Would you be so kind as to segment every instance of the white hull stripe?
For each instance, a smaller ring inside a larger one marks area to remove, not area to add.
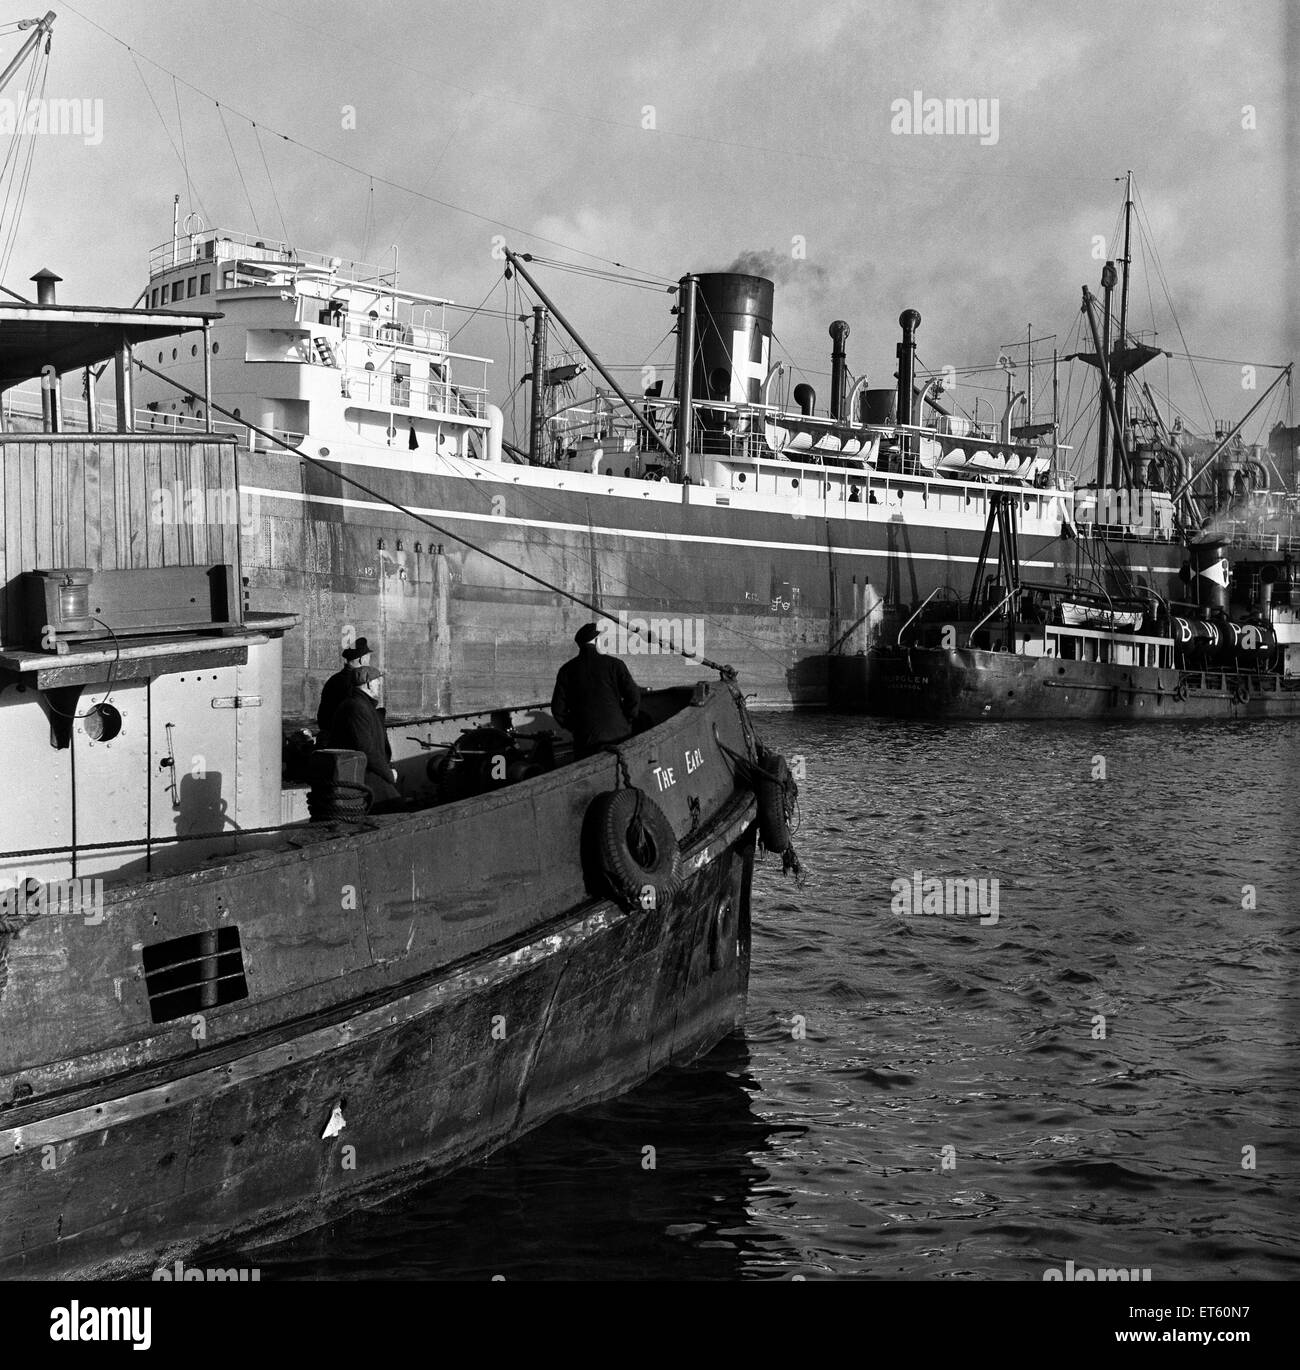
[[[457,510],[410,506],[411,512],[428,517],[589,535],[593,534],[665,542],[679,542],[774,550],[796,551],[819,555],[828,551],[837,555],[886,558],[896,556],[906,560],[924,560],[978,563],[978,556],[883,549],[868,549],[821,544],[766,541],[693,534],[606,527],[511,517]],[[263,498],[277,498],[302,503],[329,504],[337,507],[388,512],[391,506],[373,501],[306,494],[299,492],[243,486],[246,493]],[[1022,559],[1021,566],[1050,569],[1058,565],[1056,561]],[[1130,566],[1131,571],[1153,573],[1152,567]],[[772,516],[769,511],[747,511],[758,517]],[[974,535],[980,530],[951,529],[952,532],[968,532]],[[898,525],[913,530],[926,525]],[[884,523],[871,523],[870,527],[886,527]]]

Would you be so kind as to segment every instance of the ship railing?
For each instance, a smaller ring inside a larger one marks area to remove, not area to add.
[[[1080,534],[1107,543],[1152,542],[1173,542],[1181,539],[1176,527],[1094,523],[1085,521],[1078,524]]]
[[[246,424],[214,417],[210,428],[206,419],[199,415],[160,410],[147,405],[134,408],[134,432],[142,434],[200,435],[209,432],[233,434],[240,438],[246,431]],[[4,396],[3,415],[5,426],[10,427],[15,419],[40,419],[43,411],[38,382],[12,387]],[[91,431],[88,424],[89,407],[84,398],[66,395],[60,400],[64,431]],[[96,425],[93,431],[109,434],[118,432],[118,417],[115,402],[99,400],[95,406]]]
[[[1300,553],[1300,536],[1291,532],[1269,531],[1257,525],[1253,527],[1233,522],[1229,524],[1222,539],[1231,547],[1244,550],[1255,550],[1273,554]]]
[[[448,335],[445,329],[437,329],[396,321],[375,321],[345,316],[341,334],[346,337],[438,357],[462,357],[466,355],[448,352]]]
[[[135,409],[135,430],[139,433],[157,433],[200,434],[206,432],[229,433],[242,438],[248,427],[241,422],[217,418],[213,418],[210,430],[207,420],[202,416],[153,409],[146,406]]]
[[[966,645],[969,649],[973,646],[975,634],[987,623],[1004,610],[1019,593],[1019,588],[1013,588],[1007,592],[989,612],[973,626],[968,636]]]
[[[216,261],[248,260],[287,267],[304,266],[331,273],[342,282],[383,285],[381,269],[376,265],[298,249],[282,241],[220,229],[205,229],[196,233],[179,235],[175,240],[169,239],[152,249],[149,258],[150,277],[177,266]]]
[[[1180,680],[1190,688],[1201,690],[1219,690],[1227,693],[1246,682],[1253,693],[1276,692],[1279,688],[1279,681],[1276,673],[1269,671],[1220,669],[1216,670],[1181,669]]]
[[[447,413],[469,418],[485,419],[489,399],[489,389],[445,380],[427,380],[357,367],[339,368],[342,397],[380,408],[422,413],[427,412]]]
[[[899,630],[896,640],[896,645],[901,647],[904,635],[913,622],[917,620],[925,608],[939,593],[943,586],[936,586],[925,599],[917,607]]]

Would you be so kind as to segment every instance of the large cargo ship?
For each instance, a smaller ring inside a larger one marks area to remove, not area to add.
[[[145,301],[155,309],[201,306],[223,315],[213,326],[210,377],[186,343],[142,354],[136,397],[158,429],[207,425],[206,393],[242,438],[244,559],[249,607],[290,602],[302,614],[302,629],[286,649],[286,712],[307,719],[349,635],[365,635],[389,663],[407,663],[385,686],[390,717],[420,717],[476,709],[496,700],[545,698],[581,615],[562,590],[619,619],[616,642],[644,685],[665,684],[681,671],[680,649],[735,665],[758,706],[823,705],[831,653],[868,647],[932,596],[960,590],[978,559],[991,491],[1016,493],[1021,563],[1038,579],[1125,577],[1164,590],[1183,559],[1166,498],[1142,533],[1112,524],[1107,557],[1075,533],[1073,488],[1041,433],[1012,421],[1022,395],[1008,393],[1006,412],[984,425],[942,410],[936,378],[923,384],[915,369],[916,311],[902,313],[898,384],[874,389],[849,384],[842,323],[835,321],[830,402],[820,410],[809,386],[794,386],[793,405],[771,402],[783,367],[774,361],[772,281],[744,274],[686,275],[676,288],[677,350],[674,391],[632,398],[616,418],[617,382],[606,372],[611,402],[559,411],[545,346],[549,311],[539,305],[533,331],[534,412],[528,452],[503,442],[501,414],[489,401],[488,360],[452,350],[446,300],[398,288],[377,269],[215,229],[176,235],[153,253]],[[521,258],[508,254],[507,267],[542,292]]]

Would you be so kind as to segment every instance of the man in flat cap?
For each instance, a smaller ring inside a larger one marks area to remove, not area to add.
[[[337,708],[330,721],[328,731],[331,747],[365,753],[367,763],[364,781],[372,795],[372,809],[401,799],[394,783],[398,777],[390,762],[385,728],[377,706],[382,671],[367,665],[350,669],[351,683],[349,692]]]
[[[352,644],[342,650],[344,665],[326,681],[322,689],[317,715],[318,730],[321,735],[317,745],[329,747],[328,732],[330,723],[337,709],[353,688],[355,669],[370,664],[370,649],[365,636],[356,638]]]
[[[581,759],[629,737],[640,706],[641,692],[621,658],[601,655],[596,643],[598,629],[596,623],[587,623],[575,635],[579,654],[561,666],[557,676],[550,710],[559,724],[573,735],[576,758]]]

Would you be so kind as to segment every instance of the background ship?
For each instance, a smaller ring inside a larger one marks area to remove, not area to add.
[[[1074,490],[1073,510],[1080,544],[1093,567],[1051,583],[1020,563],[1017,503],[991,493],[986,534],[967,597],[934,595],[864,653],[840,652],[831,662],[830,693],[834,708],[949,717],[1188,717],[1233,715],[1250,700],[1253,714],[1293,712],[1295,682],[1300,675],[1292,604],[1293,560],[1300,552],[1300,487],[1294,429],[1276,424],[1267,446],[1243,443],[1243,428],[1273,396],[1290,395],[1291,364],[1283,365],[1235,423],[1218,422],[1213,438],[1192,435],[1178,415],[1167,422],[1148,384],[1136,384],[1139,371],[1163,353],[1127,331],[1133,198],[1130,172],[1124,206],[1124,256],[1103,268],[1101,302],[1084,286],[1082,312],[1094,349],[1073,356],[1096,371],[1096,479]],[[1154,536],[1186,549],[1176,579],[1145,580],[1114,554],[1115,544],[1150,542]],[[1112,343],[1112,293],[1120,287],[1117,335]],[[1242,380],[1254,383],[1256,367],[1245,365]]]

